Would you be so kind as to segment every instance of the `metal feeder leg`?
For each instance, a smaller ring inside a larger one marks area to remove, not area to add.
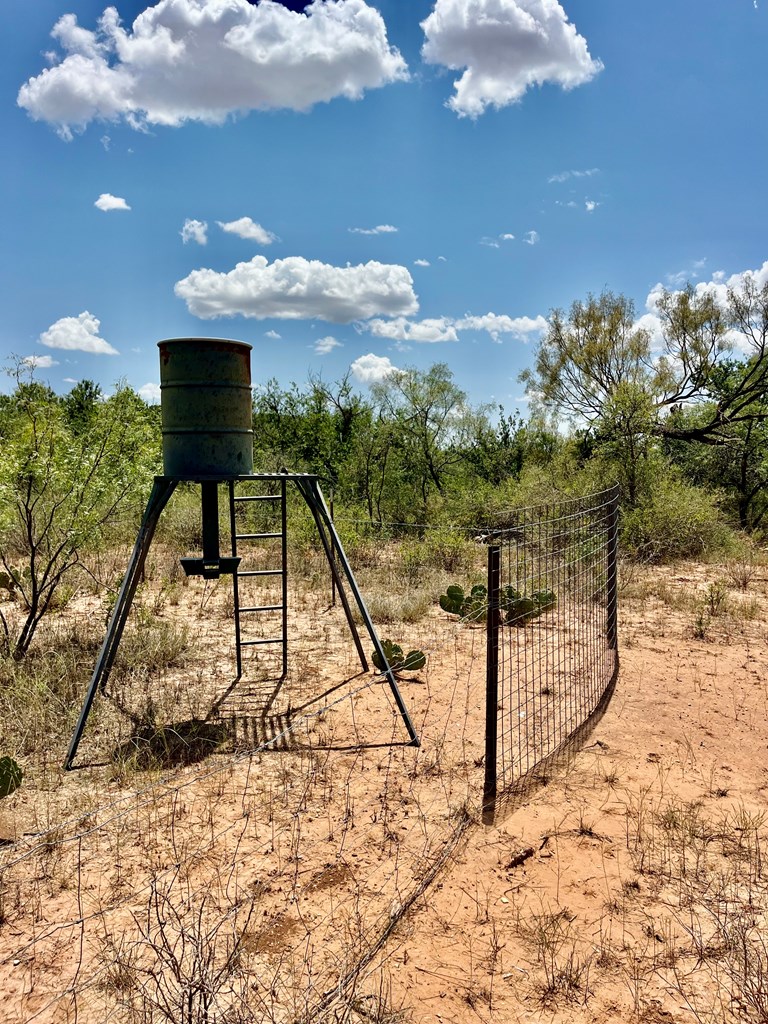
[[[331,548],[323,529],[324,526],[336,548],[336,554],[341,564],[372,643],[381,662],[385,667],[385,674],[396,704],[413,746],[420,747],[420,741],[401,696],[394,673],[387,659],[373,622],[370,616],[341,543],[317,482],[313,480],[299,480],[298,486],[315,518],[324,547],[333,572],[337,573]],[[337,582],[347,616],[359,645],[359,638],[352,622],[343,588],[340,579]]]
[[[71,769],[97,689],[104,689],[110,673],[140,578],[144,564],[160,515],[176,487],[176,478],[155,477],[152,490],[133,550],[109,624],[106,636],[102,646],[69,748],[64,765],[65,770]]]

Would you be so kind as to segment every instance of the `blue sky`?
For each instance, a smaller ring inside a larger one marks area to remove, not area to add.
[[[747,271],[768,280],[766,215],[768,0],[366,0],[318,0],[300,14],[301,3],[238,0],[118,0],[112,9],[91,0],[2,0],[1,9],[0,115],[5,143],[2,163],[3,291],[0,354],[34,359],[38,376],[62,393],[83,377],[109,388],[121,378],[151,399],[158,385],[157,340],[180,336],[233,337],[253,344],[253,381],[304,382],[312,372],[334,381],[351,369],[361,389],[391,368],[446,362],[472,400],[526,410],[517,374],[529,364],[550,310],[607,288],[630,295],[646,325],[654,330],[653,296],[661,286],[723,287]]]

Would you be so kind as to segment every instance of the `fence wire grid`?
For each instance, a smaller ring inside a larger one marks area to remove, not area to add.
[[[609,696],[618,671],[617,602],[617,558],[618,486],[601,492],[517,511],[515,524],[488,537],[487,691],[484,808],[491,818],[498,795],[525,780],[543,762],[559,753]]]

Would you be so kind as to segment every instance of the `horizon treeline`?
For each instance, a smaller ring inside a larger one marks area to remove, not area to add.
[[[599,490],[617,481],[621,485],[622,539],[628,553],[653,560],[697,555],[725,543],[731,528],[762,538],[768,518],[768,288],[747,279],[739,290],[717,296],[691,289],[662,295],[657,308],[660,332],[643,329],[628,298],[605,292],[551,313],[549,330],[537,348],[533,367],[522,374],[532,405],[528,418],[500,406],[472,405],[446,363],[394,371],[361,394],[348,375],[335,383],[314,375],[304,384],[269,381],[253,389],[254,466],[257,472],[293,471],[317,474],[326,493],[345,513],[370,522],[483,527],[504,525],[504,512],[559,496]],[[54,518],[71,509],[67,531],[97,533],[115,516],[135,515],[145,502],[151,477],[162,472],[160,411],[122,384],[107,398],[96,383],[84,379],[61,397],[35,379],[34,368],[21,361],[14,367],[15,390],[0,397],[0,551],[7,570],[34,513],[50,506]]]

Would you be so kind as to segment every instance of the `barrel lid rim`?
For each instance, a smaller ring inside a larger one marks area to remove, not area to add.
[[[202,336],[187,336],[183,337],[168,338],[157,342],[158,347],[165,345],[176,343],[191,342],[210,342],[223,343],[240,347],[252,350],[253,346],[249,343],[234,339],[229,338]]]

